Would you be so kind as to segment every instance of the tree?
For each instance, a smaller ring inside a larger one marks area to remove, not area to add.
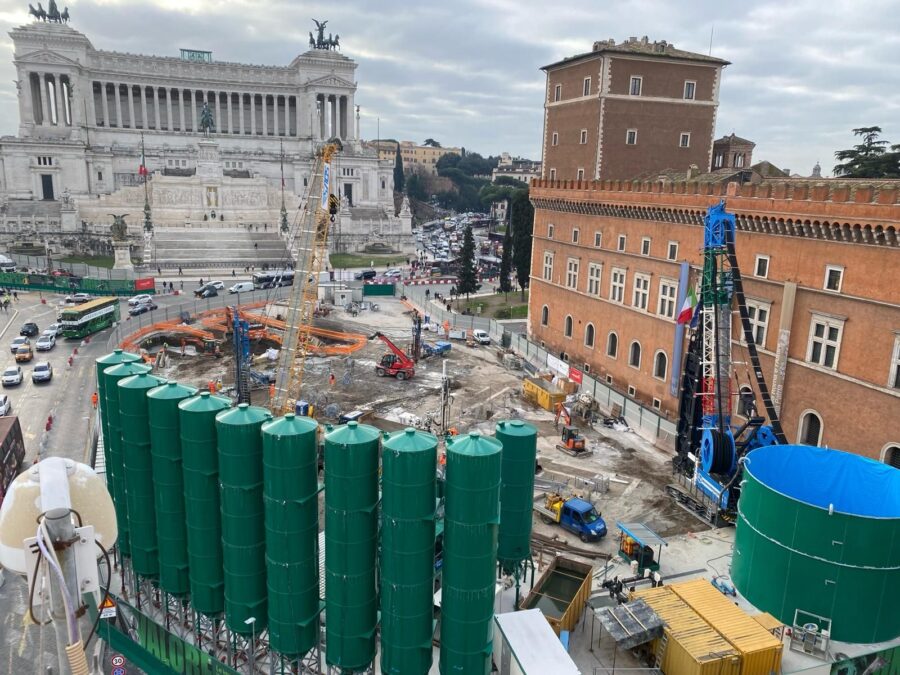
[[[410,199],[415,199],[421,201],[427,201],[428,195],[421,176],[417,173],[413,173],[406,181],[406,191]]]
[[[397,192],[403,192],[404,188],[404,176],[403,163],[399,143],[396,148],[394,172],[394,190]]]
[[[853,129],[854,135],[862,138],[862,143],[850,149],[835,152],[835,158],[841,162],[834,167],[835,176],[851,178],[900,178],[900,144],[891,146],[888,152],[889,141],[880,140],[881,128],[876,126]]]
[[[533,223],[534,217],[534,210],[529,198],[529,190],[520,190],[513,196],[510,206],[510,226],[512,230],[513,246],[513,263],[515,267],[517,282],[522,292],[522,297],[524,301],[524,290],[528,286],[530,277]]]
[[[464,294],[468,297],[470,293],[474,293],[477,289],[477,273],[475,255],[475,243],[471,225],[468,225],[465,229],[460,257],[460,264],[459,268],[457,290],[459,294]]]
[[[512,271],[512,252],[513,248],[512,227],[507,227],[504,235],[500,269],[500,284],[499,286],[500,292],[507,293],[513,290],[510,280],[510,276]]]
[[[428,146],[436,148],[440,148],[442,147],[440,143],[435,140],[431,138],[427,138],[423,143],[424,146]]]

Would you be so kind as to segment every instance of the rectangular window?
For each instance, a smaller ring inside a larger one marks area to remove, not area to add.
[[[547,229],[547,235],[548,239],[552,239],[554,234],[554,225],[552,224],[548,224]]]
[[[842,266],[828,265],[826,267],[824,288],[831,291],[840,292],[842,285],[842,278],[844,269]]]
[[[628,385],[627,391],[627,395],[630,397],[634,398],[636,395],[636,388],[632,385]]]
[[[810,335],[807,356],[807,361],[811,363],[835,370],[837,369],[843,325],[843,320],[814,314],[811,322]]]
[[[583,96],[589,96],[591,92],[591,77],[586,77],[583,81]]]
[[[690,148],[690,138],[691,134],[688,132],[683,132],[680,134],[679,147],[684,148]]]
[[[626,280],[626,270],[618,268],[613,268],[611,273],[610,294],[610,300],[619,303],[624,303],[624,291]]]
[[[550,180],[555,180],[556,178],[556,170],[555,168],[551,168],[550,171]]]
[[[577,228],[573,228],[572,233],[572,242],[577,244],[579,241],[580,230]]]
[[[553,263],[554,258],[553,253],[545,252],[543,262],[543,279],[548,281],[552,281]]]
[[[613,383],[613,379],[612,375],[607,374],[605,378],[607,384],[612,385]]]
[[[636,76],[632,76],[630,79],[630,95],[635,96],[640,96],[642,88],[642,77]]]
[[[661,279],[659,289],[658,308],[657,313],[661,316],[670,319],[675,319],[677,291],[677,284],[674,280]]]
[[[594,237],[594,247],[599,248],[601,247],[602,241],[602,232],[595,232]]]
[[[551,141],[551,145],[554,146],[558,146],[559,136],[558,137],[558,132],[553,132],[552,134]]]
[[[627,235],[622,234],[618,236],[617,250],[621,252],[625,251],[626,247]]]
[[[102,171],[98,171],[97,173],[97,177],[98,181],[102,181],[103,180],[103,176]]]
[[[768,274],[769,264],[770,259],[769,256],[761,255],[757,255],[755,261],[754,276],[761,278],[767,278]]]
[[[643,237],[641,244],[641,254],[644,256],[649,256],[650,252],[651,238],[647,237]]]
[[[602,272],[602,264],[594,263],[589,264],[588,289],[588,294],[598,297],[600,296],[600,292]]]
[[[586,129],[582,129],[580,133],[580,144],[586,144],[587,142],[587,131]]]
[[[626,145],[636,145],[637,133],[637,129],[629,129],[626,133]]]
[[[561,99],[561,84],[557,84],[555,87],[554,92],[554,101],[560,101]]]
[[[717,168],[721,168],[723,165],[723,161],[724,157],[722,154],[718,154],[715,156],[714,163],[714,167]]]
[[[570,257],[567,262],[567,266],[566,285],[568,288],[577,289],[579,265],[579,260]]]
[[[633,300],[632,305],[639,310],[646,311],[648,306],[650,277],[644,274],[635,274],[634,278],[633,295]]]
[[[889,377],[889,386],[896,389],[900,389],[900,335],[895,340]]]
[[[652,401],[652,407],[657,410],[661,410],[661,400],[657,398],[653,398]]]
[[[757,346],[765,347],[770,306],[770,304],[751,300],[747,300],[746,305],[754,341]]]
[[[578,168],[576,174],[576,179],[580,181],[584,179],[584,169],[582,168]]]
[[[684,89],[683,98],[686,100],[695,100],[696,81],[684,81]]]
[[[669,241],[668,245],[667,254],[667,259],[673,261],[677,260],[678,254],[678,243]]]

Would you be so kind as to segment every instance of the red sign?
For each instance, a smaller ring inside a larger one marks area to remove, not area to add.
[[[138,279],[135,280],[134,285],[135,290],[155,290],[155,280],[152,276],[148,278]]]
[[[568,375],[568,379],[578,384],[582,384],[583,378],[583,372],[571,366],[570,365]]]

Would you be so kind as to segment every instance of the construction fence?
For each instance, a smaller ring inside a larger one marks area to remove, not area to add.
[[[139,280],[131,279],[85,278],[33,273],[13,272],[0,272],[0,286],[12,289],[64,294],[68,294],[81,292],[96,295],[132,295],[139,291],[141,285]],[[142,292],[153,292],[152,282],[148,289]]]
[[[135,269],[115,269],[100,267],[79,263],[69,263],[53,260],[52,265],[54,269],[63,269],[78,277],[89,277],[101,280],[121,280],[134,279],[136,275]],[[15,261],[18,270],[25,270],[34,269],[39,270],[46,269],[48,261],[46,256],[38,256],[10,253],[3,254]]]

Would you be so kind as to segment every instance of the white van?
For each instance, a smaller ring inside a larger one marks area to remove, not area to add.
[[[231,294],[250,292],[254,291],[254,285],[252,281],[245,281],[243,282],[239,282],[230,287],[227,291]]]

